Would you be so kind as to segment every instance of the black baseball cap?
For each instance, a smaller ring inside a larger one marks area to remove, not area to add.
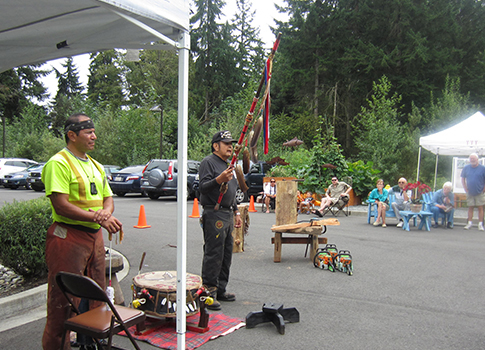
[[[226,143],[237,142],[237,140],[233,139],[230,131],[226,130],[222,130],[224,131],[220,131],[215,134],[214,135],[212,139],[212,144],[214,143],[221,142],[221,141]]]

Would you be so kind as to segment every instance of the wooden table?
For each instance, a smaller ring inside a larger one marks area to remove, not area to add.
[[[403,225],[403,229],[407,231],[410,231],[409,223],[411,219],[415,219],[416,217],[420,219],[420,223],[418,229],[421,230],[424,226],[426,231],[430,231],[431,223],[431,218],[433,214],[431,212],[423,211],[418,212],[406,211],[400,211],[400,213],[403,219],[404,224]]]
[[[281,262],[282,244],[310,244],[310,255],[309,257],[312,261],[316,254],[320,243],[325,245],[327,242],[327,237],[319,237],[326,228],[327,225],[341,225],[337,219],[325,219],[314,222],[314,224],[306,223],[291,224],[285,225],[274,226],[270,229],[276,234],[272,238],[272,244],[274,244],[274,262]],[[283,237],[283,234],[291,234],[294,236],[287,237]],[[301,237],[301,235],[305,235],[305,237]]]

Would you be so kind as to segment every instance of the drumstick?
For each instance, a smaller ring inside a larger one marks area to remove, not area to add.
[[[138,275],[141,273],[141,268],[142,270],[144,260],[146,255],[146,252],[143,252],[139,268]]]
[[[112,236],[110,235],[109,239],[110,243],[109,250],[109,285],[106,289],[106,293],[111,302],[114,303],[114,289],[112,286],[112,275],[111,277],[112,271]],[[107,309],[109,309],[109,306],[107,306]]]
[[[113,286],[112,285],[112,279],[111,275],[112,271],[112,257],[111,253],[112,247],[112,237],[110,234],[109,241],[110,242],[109,245],[110,245],[109,248],[109,287]]]

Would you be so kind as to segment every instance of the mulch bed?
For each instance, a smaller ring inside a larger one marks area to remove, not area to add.
[[[47,283],[47,276],[41,277],[36,277],[24,277],[24,281],[18,285],[14,287],[12,287],[7,290],[0,288],[0,298],[19,293],[33,288],[43,284]]]

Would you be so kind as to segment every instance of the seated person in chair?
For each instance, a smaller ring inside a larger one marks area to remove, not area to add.
[[[403,177],[398,180],[398,186],[394,186],[392,189],[395,196],[395,201],[391,205],[394,212],[398,221],[397,227],[402,229],[403,224],[403,220],[401,216],[399,211],[410,210],[410,205],[409,201],[412,194],[412,190],[403,191],[407,184],[407,180]]]
[[[311,208],[314,201],[314,199],[312,196],[312,192],[307,190],[304,200],[300,203],[298,213],[304,213],[309,212]]]
[[[270,179],[270,183],[266,183],[264,189],[264,195],[263,200],[266,206],[266,213],[270,213],[270,204],[272,209],[274,209],[275,205],[276,191],[276,182],[274,178]]]
[[[322,198],[320,208],[317,210],[313,211],[313,213],[321,217],[323,216],[323,212],[325,208],[329,207],[335,204],[344,197],[349,197],[349,193],[353,188],[344,182],[339,182],[336,176],[331,178],[332,184],[328,188],[326,192],[325,197]]]
[[[436,228],[439,227],[438,223],[439,213],[444,214],[446,218],[448,228],[453,228],[454,204],[454,196],[452,192],[452,182],[446,182],[443,186],[443,188],[439,190],[434,194],[431,205],[431,213],[432,211],[435,224],[432,227]]]
[[[377,207],[377,212],[378,214],[376,220],[372,225],[377,226],[382,222],[382,227],[385,228],[387,227],[385,220],[386,216],[386,211],[389,210],[388,197],[388,191],[384,187],[384,183],[383,179],[378,179],[375,190],[372,190],[369,196],[369,202],[374,203]]]

